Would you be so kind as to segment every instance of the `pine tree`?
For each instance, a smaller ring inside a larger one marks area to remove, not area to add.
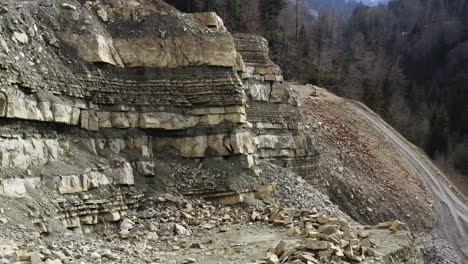
[[[302,25],[299,32],[299,37],[298,42],[301,48],[301,53],[303,57],[308,57],[309,55],[309,42],[307,36],[306,30],[304,25]]]
[[[205,11],[210,12],[215,12],[217,8],[217,1],[215,0],[206,0],[205,3]]]
[[[235,32],[238,29],[240,21],[240,1],[238,0],[229,0],[226,7],[227,9],[227,24],[228,28],[231,32]]]
[[[260,9],[261,19],[268,31],[268,27],[275,27],[276,25],[276,19],[280,13],[281,10],[286,7],[286,3],[285,0],[261,0],[260,3]]]
[[[432,158],[437,154],[441,154],[446,155],[450,153],[449,128],[449,119],[447,111],[445,107],[441,107],[436,110],[431,121],[431,134],[429,140],[429,153]]]

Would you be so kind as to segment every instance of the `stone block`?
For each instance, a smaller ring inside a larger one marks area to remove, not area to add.
[[[254,80],[249,80],[245,84],[249,91],[250,95],[253,100],[260,101],[268,101],[270,96],[271,90],[271,84],[269,83],[261,82]]]
[[[96,111],[89,111],[88,128],[86,129],[93,131],[98,131],[99,129],[99,120],[95,112]]]
[[[83,189],[89,190],[90,189],[111,184],[107,176],[102,173],[98,171],[90,171],[82,176]]]
[[[254,147],[253,143],[252,136],[249,132],[235,132],[231,134],[230,139],[231,145],[233,149],[233,153],[236,154],[249,154],[254,152]]]
[[[242,155],[240,158],[240,163],[243,169],[244,168],[249,169],[253,167],[254,165],[254,160],[252,155]]]
[[[330,243],[326,241],[322,241],[313,239],[306,239],[305,242],[305,248],[315,250],[326,250],[329,248],[330,244]]]
[[[48,102],[39,102],[37,105],[38,108],[42,115],[42,119],[41,120],[49,122],[52,122],[54,119],[53,112],[52,114],[50,103]]]
[[[80,127],[84,129],[88,129],[89,125],[89,115],[88,111],[83,111],[85,110],[81,111],[80,118]]]
[[[60,180],[58,186],[58,193],[64,195],[62,194],[76,193],[80,192],[85,191],[83,187],[82,180],[81,176],[77,175],[71,175],[67,176],[60,176]]]
[[[156,128],[168,130],[173,130],[184,129],[195,126],[200,120],[199,117],[183,115],[179,114],[162,112],[154,112],[152,113],[141,113],[140,115],[139,124],[141,128]]]
[[[255,136],[255,141],[254,141],[257,148],[264,149],[292,149],[296,148],[295,143],[292,136],[287,135],[283,136],[269,135],[261,135],[256,137]]]
[[[270,97],[270,102],[274,103],[278,103],[281,102],[286,99],[287,92],[286,91],[286,85],[281,84],[277,82],[276,82],[272,85],[272,89]]]
[[[196,108],[192,110],[192,114],[197,115],[205,115],[218,114],[222,114],[226,113],[225,108],[223,107],[216,107],[214,108]]]
[[[164,147],[172,147],[178,150],[182,157],[193,158],[198,158],[205,157],[205,152],[208,146],[208,142],[207,136],[197,136],[199,137],[176,138],[154,138],[153,143],[154,149],[156,150],[160,149]]]
[[[6,94],[4,94],[4,93],[0,91],[0,117],[2,117],[6,115],[6,108],[8,103]]]
[[[22,98],[14,98],[11,102],[10,100],[7,106],[7,117],[12,118],[27,119],[28,117],[28,113],[26,108],[26,104],[27,102]]]
[[[223,121],[224,121],[224,115],[205,115],[200,118],[200,123],[207,126],[213,126],[217,125]]]
[[[52,107],[52,112],[54,119],[55,122],[60,123],[70,124],[71,123],[72,107],[68,105],[57,104],[53,104]]]
[[[27,115],[26,119],[33,120],[42,120],[43,118],[42,114],[38,108],[37,106],[37,102],[33,100],[27,100],[26,99],[25,104]]]
[[[135,164],[136,169],[139,174],[145,176],[154,176],[155,174],[155,165],[154,161],[136,161]]]
[[[98,118],[99,127],[102,128],[108,128],[112,127],[111,120],[111,113],[107,112],[97,112],[96,114]]]
[[[120,220],[121,218],[121,216],[119,212],[117,211],[112,211],[114,212],[110,212],[103,215],[104,220],[108,222],[115,222]]]
[[[139,122],[140,114],[135,112],[128,112],[127,114],[129,122],[129,126],[133,128],[135,128],[139,126]]]
[[[70,123],[72,125],[79,125],[80,119],[80,109],[75,107],[73,107],[72,110],[71,118]]]
[[[194,13],[195,17],[208,27],[221,31],[226,31],[226,29],[224,26],[223,20],[214,12],[204,12],[200,13]]]
[[[134,177],[133,170],[130,164],[131,163],[126,162],[120,167],[111,169],[111,175],[108,177],[113,178],[113,184],[122,185],[134,185]]]
[[[207,137],[208,142],[207,143],[209,148],[210,148],[215,151],[221,156],[225,156],[230,155],[230,151],[226,146],[225,141],[226,139],[229,140],[227,135],[211,135]],[[230,146],[230,143],[227,145]]]
[[[238,113],[234,113],[232,114],[226,114],[224,118],[229,121],[236,123],[242,124],[247,122],[247,119],[245,115],[243,114]]]
[[[124,64],[118,52],[115,48],[112,38],[109,38],[102,35],[96,34],[85,34],[83,35],[73,34],[66,32],[58,32],[57,34],[60,39],[77,50],[79,56],[84,60],[88,62],[99,62],[106,63],[124,68]]]
[[[25,184],[25,180],[23,179],[11,178],[13,179],[4,179],[0,181],[0,194],[1,194],[7,197],[18,198],[23,197],[25,196],[27,192]]]
[[[126,128],[130,127],[130,121],[127,115],[127,113],[123,112],[112,112],[111,115],[111,121],[112,127],[119,128]]]

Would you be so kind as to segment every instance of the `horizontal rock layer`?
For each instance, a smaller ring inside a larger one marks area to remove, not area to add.
[[[315,148],[313,138],[304,131],[303,122],[297,97],[287,83],[283,82],[280,69],[268,57],[269,52],[266,40],[258,36],[238,33],[235,37],[236,47],[242,56],[247,70],[242,75],[248,99],[248,106],[246,110],[248,121],[251,125],[251,130],[255,147],[254,157],[256,162],[267,161],[284,167],[288,167],[301,175],[307,175],[315,169],[317,161],[318,153]]]
[[[316,155],[312,139],[304,134],[297,99],[281,75],[280,68],[268,59],[268,44],[264,38],[250,35],[233,36],[225,30],[219,18],[211,13],[187,15],[174,11],[151,9],[143,14],[137,12],[128,17],[125,9],[96,8],[93,3],[69,9],[56,5],[47,7],[33,3],[21,9],[11,8],[8,15],[16,19],[3,20],[6,30],[0,31],[0,133],[0,165],[2,170],[0,188],[0,194],[10,197],[28,196],[28,190],[47,188],[68,199],[60,204],[60,220],[67,228],[89,227],[119,220],[127,208],[138,206],[139,193],[127,192],[128,187],[146,183],[145,177],[156,177],[158,161],[153,157],[175,151],[180,157],[191,158],[229,159],[241,167],[258,173],[257,162],[267,160],[306,174],[313,169]],[[208,197],[216,197],[217,190],[237,196],[243,194],[233,189],[228,181],[221,181],[221,186],[202,186],[194,190],[182,191]],[[97,193],[97,200],[80,197],[82,193]],[[246,193],[250,193],[254,187],[248,186]],[[105,190],[115,190],[121,196]]]
[[[237,66],[236,58],[237,54],[232,37],[226,34],[204,35],[191,35],[176,37],[169,37],[165,39],[152,37],[132,38],[107,38],[101,35],[82,35],[59,32],[58,36],[66,43],[77,50],[78,56],[88,62],[102,62],[121,67],[147,67],[170,68],[207,65],[208,66],[215,66],[232,67]]]

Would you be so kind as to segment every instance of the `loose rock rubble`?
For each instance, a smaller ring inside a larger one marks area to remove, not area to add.
[[[369,258],[374,261],[379,259],[383,254],[373,249],[376,246],[368,239],[369,235],[368,229],[375,228],[387,228],[394,231],[401,227],[401,222],[397,221],[386,223],[382,223],[373,227],[356,227],[351,225],[342,218],[330,215],[325,211],[310,210],[310,211],[291,209],[287,209],[279,207],[270,207],[266,209],[267,214],[262,219],[268,220],[275,225],[288,227],[288,235],[301,235],[304,239],[301,243],[294,245],[287,245],[283,240],[274,248],[270,249],[265,259],[255,262],[261,264],[296,263],[351,263],[360,263]],[[254,211],[252,217],[258,218]]]
[[[208,236],[201,240],[192,241],[191,237],[207,232],[222,233],[245,226],[266,224],[272,230],[286,230],[289,236],[296,237],[297,243],[290,245],[282,241],[274,248],[270,249],[265,259],[255,263],[335,263],[329,261],[344,261],[361,262],[368,258],[376,259],[381,254],[374,250],[371,242],[366,240],[369,234],[365,227],[354,227],[340,217],[333,216],[324,210],[302,210],[282,207],[278,205],[247,207],[227,207],[194,200],[188,200],[167,194],[158,198],[147,200],[144,210],[130,212],[112,228],[89,236],[82,236],[68,231],[55,238],[53,243],[47,243],[47,237],[27,244],[4,240],[0,241],[0,255],[3,263],[19,262],[24,263],[140,263],[198,263],[197,259],[191,256],[180,258],[175,262],[171,262],[171,252],[177,252],[184,249],[191,250],[206,250],[208,255],[211,242]],[[389,228],[396,231],[396,226],[399,222],[389,222],[372,228]]]

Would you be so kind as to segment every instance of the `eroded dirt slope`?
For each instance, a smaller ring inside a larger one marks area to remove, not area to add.
[[[370,122],[350,108],[345,99],[336,96],[323,89],[313,86],[295,86],[302,103],[303,112],[310,130],[316,135],[316,142],[321,153],[318,169],[316,174],[310,176],[307,180],[317,186],[329,195],[332,201],[340,206],[340,208],[355,219],[368,223],[372,223],[392,218],[399,219],[408,224],[413,230],[418,231],[430,230],[434,224],[433,202],[423,182],[412,165],[396,150],[383,134],[378,131]]]

